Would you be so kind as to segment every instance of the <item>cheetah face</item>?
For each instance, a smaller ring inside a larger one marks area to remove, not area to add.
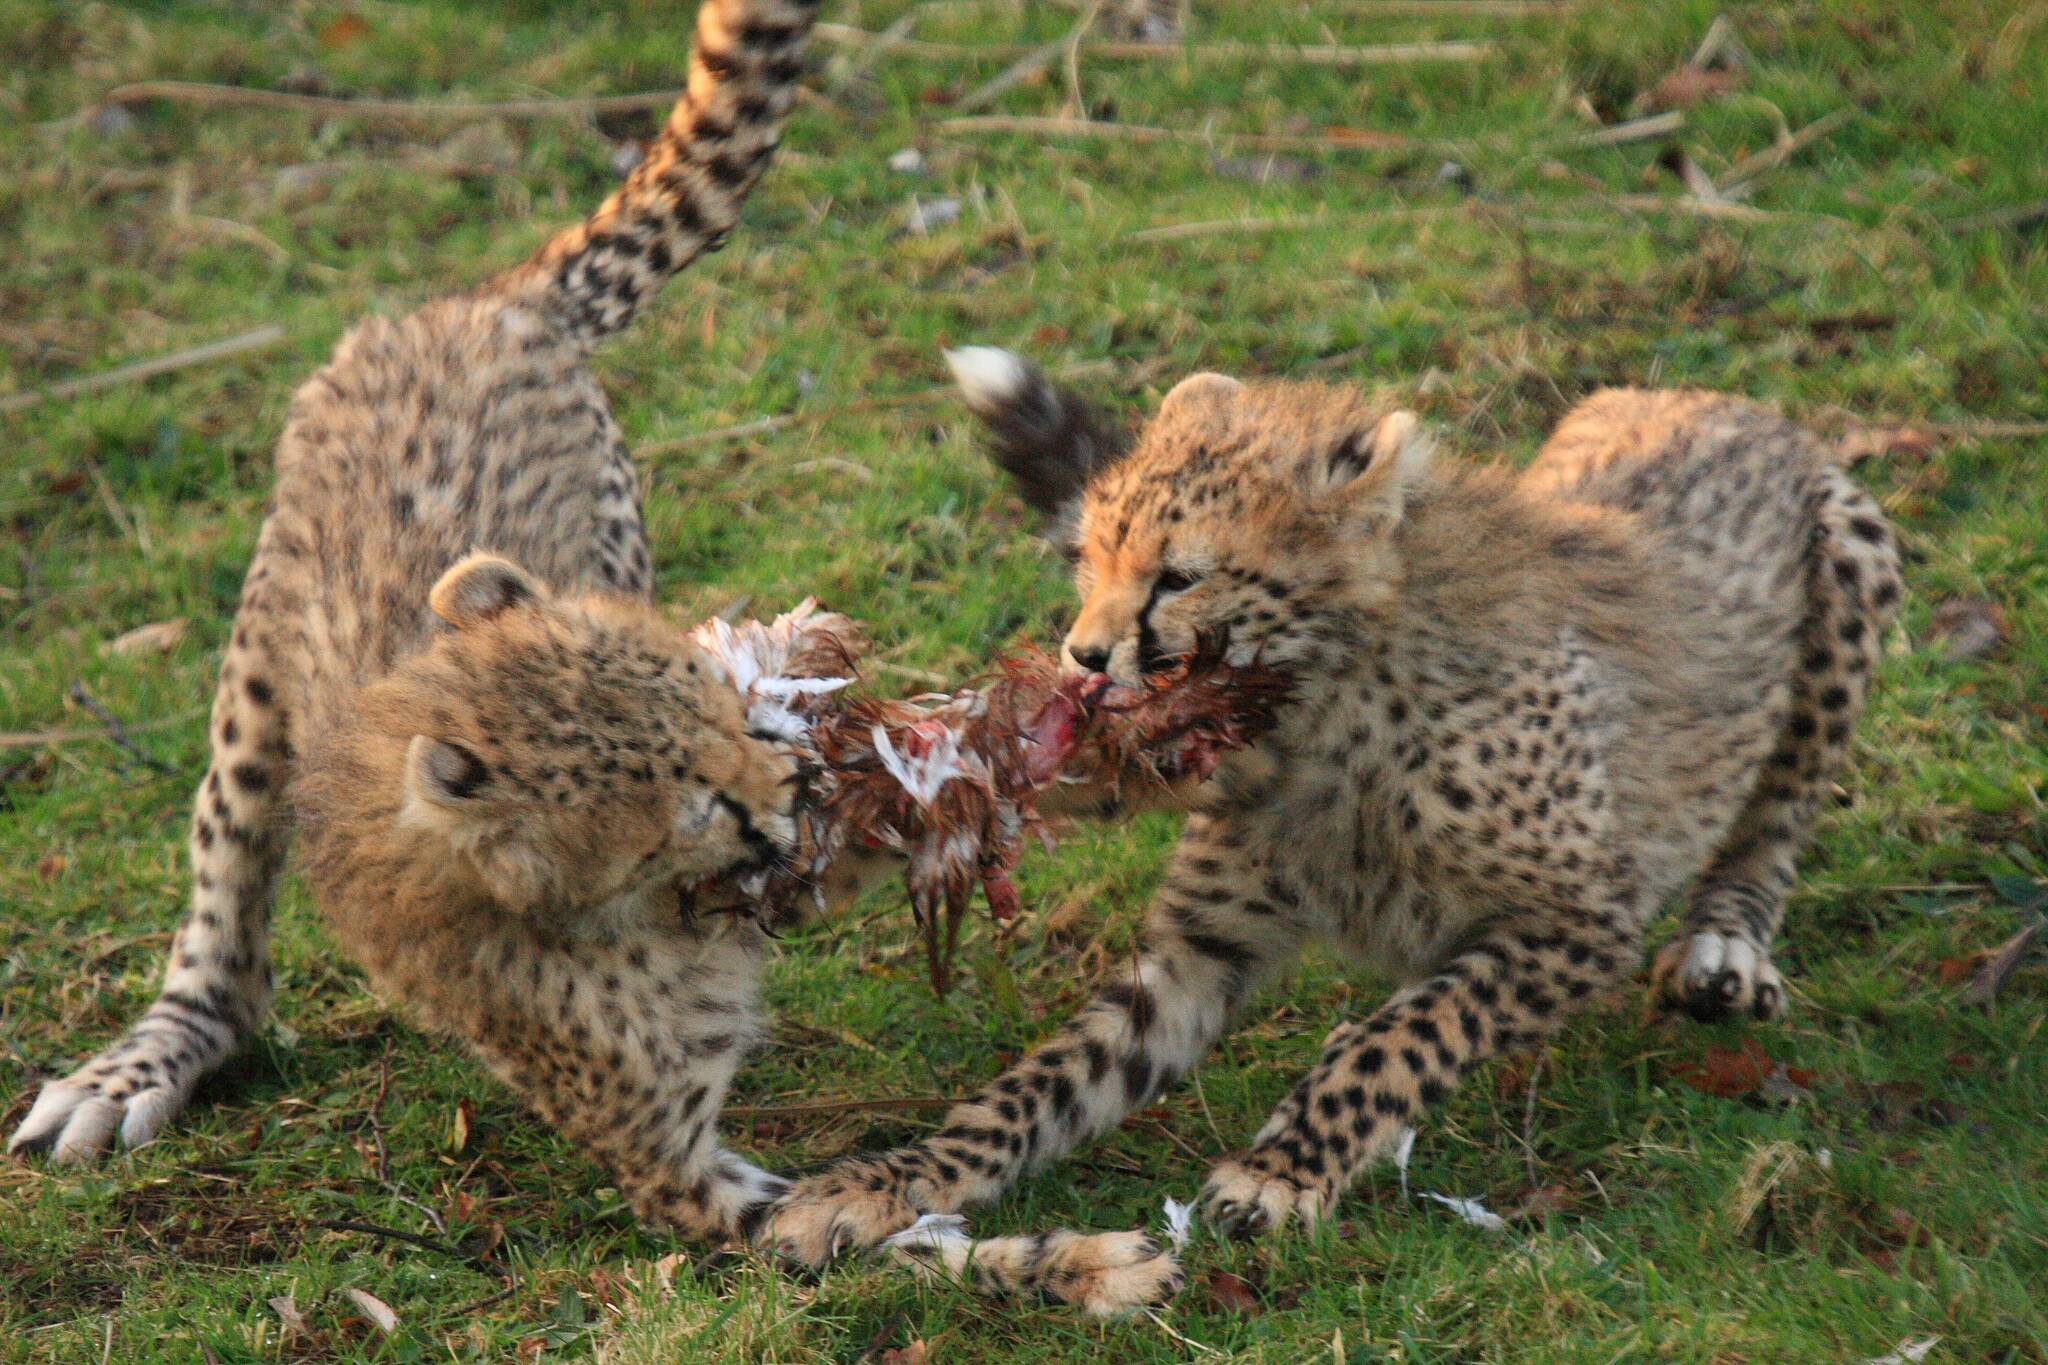
[[[750,732],[738,696],[712,659],[642,603],[603,595],[557,598],[508,561],[478,554],[451,568],[430,595],[431,608],[450,627],[402,675],[409,701],[399,821],[439,839],[501,907],[523,913],[574,911],[661,895],[723,873],[768,864],[794,845],[795,764],[767,738]]]
[[[1078,518],[1076,583],[1084,604],[1065,641],[1063,659],[1071,669],[1101,671],[1126,684],[1169,665],[1205,640],[1226,643],[1233,664],[1260,660],[1283,668],[1310,655],[1317,639],[1343,627],[1336,616],[1372,599],[1373,580],[1390,583],[1395,572],[1392,543],[1404,485],[1420,471],[1427,449],[1411,413],[1371,414],[1354,398],[1326,390],[1284,385],[1249,387],[1219,375],[1198,375],[1175,386],[1131,453],[1089,483]]]

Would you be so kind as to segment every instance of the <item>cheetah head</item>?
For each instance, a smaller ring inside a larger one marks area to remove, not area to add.
[[[1354,394],[1305,385],[1245,385],[1224,376],[1200,373],[1176,385],[1128,455],[1091,475],[1072,521],[1080,611],[1064,642],[1068,666],[1106,672],[1123,683],[1163,668],[1205,639],[1227,642],[1232,663],[1297,664],[1356,613],[1395,591],[1398,569],[1393,543],[1406,493],[1427,466],[1430,447],[1411,412],[1375,410]]]
[[[391,761],[371,766],[397,787],[389,796],[393,824],[416,841],[422,856],[461,870],[500,907],[519,913],[595,908],[765,863],[788,851],[795,839],[793,763],[767,739],[750,732],[739,698],[715,660],[641,602],[603,594],[557,596],[505,559],[476,553],[451,568],[432,589],[429,606],[445,626],[425,649],[366,691],[357,745],[383,746]]]

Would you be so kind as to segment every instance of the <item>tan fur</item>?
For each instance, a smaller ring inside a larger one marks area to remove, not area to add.
[[[1205,377],[1178,386],[1128,454],[1094,430],[1086,451],[1022,447],[996,395],[977,402],[1027,489],[1059,489],[1087,469],[1080,506],[1045,509],[1072,536],[1083,606],[1065,645],[1070,658],[1127,679],[1220,634],[1239,661],[1259,658],[1293,672],[1298,694],[1269,739],[1227,760],[1201,796],[1148,919],[1144,951],[1046,1043],[961,1107],[924,1144],[846,1163],[801,1183],[771,1213],[767,1231],[801,1237],[830,1212],[887,1192],[926,1212],[979,1202],[1118,1120],[1196,1064],[1249,995],[1318,937],[1408,983],[1369,1018],[1336,1025],[1318,1062],[1240,1156],[1217,1166],[1203,1194],[1206,1217],[1236,1234],[1326,1217],[1352,1178],[1484,1059],[1537,1040],[1632,973],[1650,917],[1681,893],[1688,901],[1683,932],[1658,963],[1659,986],[1695,1013],[1776,1013],[1785,995],[1768,955],[1802,843],[1843,755],[1900,592],[1896,546],[1877,508],[1803,431],[1746,402],[1700,393],[1604,392],[1574,410],[1524,474],[1432,461],[1413,421],[1333,390]],[[981,358],[978,368],[1044,410],[1080,410],[1022,367]]]
[[[634,472],[586,355],[669,276],[721,240],[780,136],[813,14],[808,0],[709,0],[700,11],[688,90],[642,163],[594,215],[482,289],[355,327],[295,397],[276,455],[277,481],[221,670],[211,724],[213,755],[192,818],[193,910],[178,932],[161,997],[124,1039],[43,1093],[11,1143],[70,1162],[150,1140],[266,1014],[271,992],[268,934],[273,881],[296,825],[315,894],[341,940],[385,994],[466,1039],[543,1114],[609,1164],[641,1213],[697,1232],[734,1230],[780,1183],[717,1149],[712,1128],[723,1089],[748,1034],[762,931],[728,916],[684,926],[676,885],[773,855],[792,839],[789,763],[747,732],[737,699],[711,663],[654,613]]]

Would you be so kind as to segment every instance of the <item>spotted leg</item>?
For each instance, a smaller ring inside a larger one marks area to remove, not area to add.
[[[1259,867],[1215,819],[1197,815],[1191,823],[1147,919],[1146,944],[1133,968],[1121,973],[1046,1042],[970,1100],[950,1110],[939,1132],[922,1143],[879,1156],[852,1158],[798,1184],[770,1215],[762,1238],[783,1255],[814,1266],[845,1250],[871,1245],[927,1212],[950,1212],[997,1196],[1023,1175],[1109,1128],[1198,1063],[1257,982],[1292,959],[1303,933],[1297,901]]]
[[[58,1164],[89,1162],[117,1142],[132,1148],[150,1142],[185,1105],[199,1079],[222,1063],[267,1015],[272,992],[269,934],[274,881],[284,843],[279,821],[290,755],[282,686],[271,652],[248,630],[246,600],[220,673],[210,724],[211,762],[195,798],[189,844],[192,872],[191,908],[173,940],[161,994],[124,1036],[70,1075],[46,1086],[8,1144],[10,1152],[45,1152]],[[252,568],[250,593],[260,590]]]
[[[1865,701],[1881,651],[1881,635],[1895,614],[1901,590],[1896,543],[1874,501],[1846,475],[1830,469],[1825,476],[1807,582],[1808,599],[1789,721],[1739,821],[1698,883],[1678,936],[1657,955],[1651,976],[1665,1000],[1706,1021],[1734,1014],[1771,1019],[1785,1008],[1784,983],[1770,957],[1801,852],[1847,753],[1850,734]]]
[[[1459,953],[1430,979],[1395,996],[1364,1022],[1347,1022],[1330,1032],[1317,1065],[1272,1114],[1247,1153],[1213,1168],[1201,1197],[1203,1218],[1232,1236],[1251,1236],[1289,1224],[1312,1225],[1327,1215],[1360,1169],[1391,1152],[1403,1131],[1448,1096],[1461,1074],[1504,1050],[1541,1039],[1603,987],[1623,981],[1639,959],[1635,916],[1618,911],[1535,925],[1502,927]]]

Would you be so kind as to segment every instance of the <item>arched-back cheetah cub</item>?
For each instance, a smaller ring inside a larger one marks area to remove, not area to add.
[[[1288,964],[1305,938],[1325,938],[1409,983],[1367,1019],[1335,1027],[1318,1062],[1240,1155],[1212,1171],[1203,1196],[1207,1216],[1238,1235],[1326,1215],[1354,1175],[1484,1058],[1536,1039],[1635,968],[1647,920],[1675,895],[1689,891],[1683,932],[1656,964],[1669,994],[1697,1014],[1776,1014],[1785,996],[1769,954],[1801,845],[1841,758],[1901,590],[1896,549],[1881,513],[1804,432],[1760,407],[1702,393],[1606,391],[1573,410],[1526,472],[1435,464],[1411,414],[1377,412],[1346,392],[1199,375],[1177,386],[1131,450],[1014,356],[979,348],[953,357],[972,405],[994,428],[998,457],[1075,551],[1082,608],[1065,644],[1069,660],[1125,679],[1189,649],[1199,633],[1227,631],[1235,659],[1263,658],[1296,676],[1296,702],[1256,749],[1229,757],[1203,792],[1150,914],[1142,956],[1045,1044],[964,1105],[925,1144],[840,1166],[799,1184],[771,1216],[767,1233],[812,1256],[882,1234],[912,1214],[984,1200],[1138,1106],[1196,1064],[1252,990]]]
[[[560,1027],[600,1050],[617,1007],[581,982],[605,980],[618,935],[583,934],[574,917],[635,883],[757,859],[788,833],[786,767],[746,733],[735,693],[673,646],[647,606],[651,573],[631,462],[585,357],[672,274],[720,243],[777,143],[799,76],[814,0],[709,0],[700,11],[687,89],[644,161],[588,220],[556,236],[528,261],[474,291],[433,302],[407,318],[359,323],[295,397],[276,455],[277,480],[222,666],[211,721],[212,762],[196,797],[190,841],[194,888],[159,998],[122,1040],[43,1093],[9,1144],[71,1163],[153,1139],[209,1071],[258,1026],[270,1004],[269,915],[299,786],[308,797],[300,823],[316,860],[341,856],[322,818],[336,778],[315,765],[333,757],[361,782],[389,756],[405,773],[389,794],[411,856],[435,855],[451,900],[436,913],[375,879],[359,895],[324,897],[337,931],[381,987],[488,1048],[488,1012],[560,1008]],[[587,659],[581,696],[545,673],[567,644],[523,607],[540,596],[534,581],[502,560],[462,555],[478,545],[515,557],[542,579],[592,595],[572,607],[610,649]],[[561,933],[561,957],[514,983],[495,960],[509,924],[463,902],[480,887],[535,918],[518,926]],[[515,1082],[572,1133],[611,1078],[573,1070],[565,1055]],[[548,870],[588,828],[625,824],[648,864],[591,869],[572,886],[551,885]],[[705,1186],[674,1191],[677,1221],[708,1226],[761,1196],[758,1177],[708,1167]],[[532,681],[471,709],[438,676],[499,649],[528,659]],[[618,708],[657,697],[674,705],[659,772],[617,740]],[[334,729],[355,712],[411,727],[398,755],[335,749]],[[557,743],[581,749],[573,763],[544,773],[506,764],[512,754]],[[680,963],[632,969],[679,988]],[[540,820],[500,804],[513,782]],[[686,1114],[662,1125],[687,1134]],[[577,1135],[617,1143],[624,1133]]]
[[[246,581],[212,714],[213,754],[192,821],[193,896],[158,1000],[123,1040],[41,1095],[10,1144],[71,1163],[151,1139],[268,1010],[271,889],[295,814],[316,899],[376,987],[430,1024],[459,1034],[538,1111],[608,1168],[642,1217],[699,1236],[742,1233],[786,1182],[719,1148],[715,1125],[729,1079],[751,1035],[765,931],[746,917],[682,914],[677,887],[782,855],[794,841],[792,765],[768,735],[755,733],[719,664],[654,612],[633,468],[585,356],[673,273],[722,241],[775,145],[792,100],[816,0],[709,0],[700,10],[687,90],[646,158],[596,213],[493,282],[399,320],[362,323],[297,395],[277,454],[277,488]],[[1177,1268],[1136,1233],[941,1241],[934,1257],[987,1291],[1037,1291],[1109,1311],[1169,1292]]]

